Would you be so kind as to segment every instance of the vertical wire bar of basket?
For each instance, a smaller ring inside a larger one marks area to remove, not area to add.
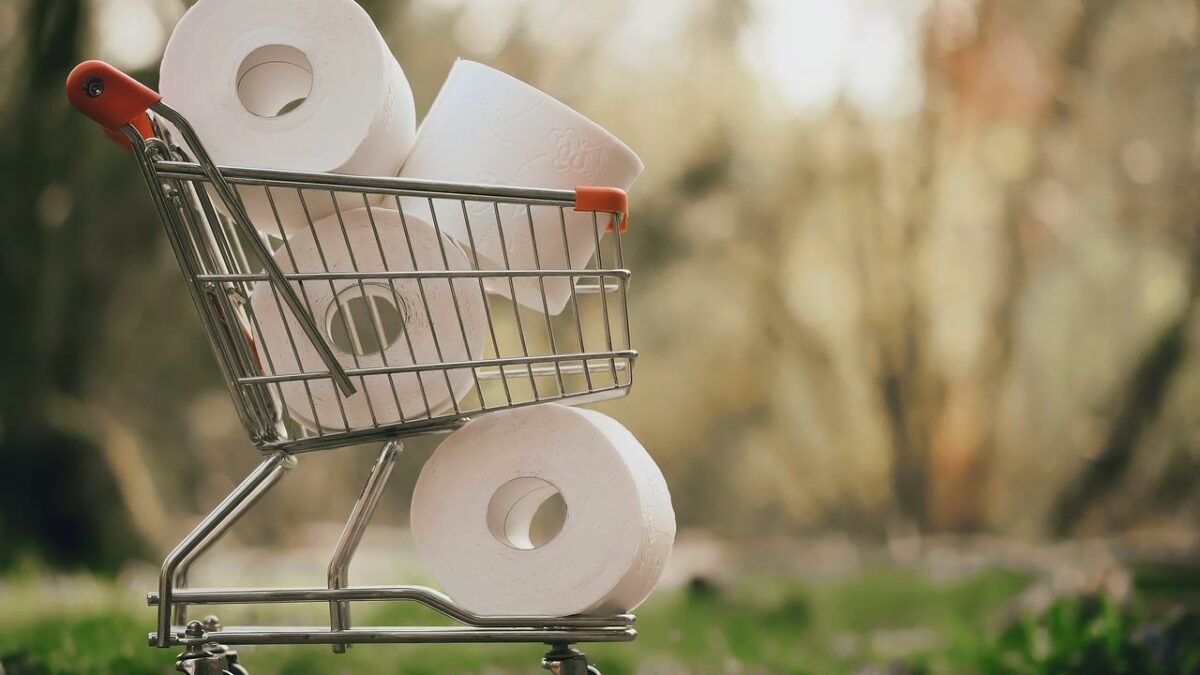
[[[378,250],[384,271],[391,271],[393,268],[381,239],[379,228],[374,216],[367,193],[363,192],[361,196]],[[411,362],[416,363],[416,356],[409,335],[408,320],[406,315],[401,311],[401,331],[405,336]],[[389,373],[389,379],[395,397],[401,423],[405,423],[408,419],[398,396],[398,386],[395,373]],[[432,417],[428,397],[418,373],[416,377],[418,385],[427,414]],[[396,287],[395,278],[387,278],[388,286],[391,293],[399,304],[400,295]],[[379,336],[381,351],[386,353],[386,337],[380,328]],[[392,367],[385,353],[383,359],[385,366]],[[373,315],[379,320],[376,310],[372,304]]]
[[[295,365],[298,373],[304,373],[305,369],[300,352],[282,303],[275,288],[269,284],[267,288],[270,292],[293,354]],[[272,192],[269,186],[263,186],[281,239],[281,249],[287,256],[290,267],[294,272],[299,272],[294,253]],[[302,378],[302,382],[317,435],[323,435],[324,431],[317,410],[310,381]],[[312,314],[312,305],[304,282],[299,280],[296,284],[301,298],[307,310]],[[282,383],[277,383],[279,394],[282,400],[287,401],[283,394]],[[269,350],[264,343],[263,351],[269,354]],[[272,373],[277,373],[272,363]],[[260,329],[260,335],[267,337]],[[338,403],[340,409],[341,403],[339,398]],[[342,416],[345,421],[344,410]]]
[[[262,374],[272,373],[276,372],[271,351],[261,339],[264,334],[255,311],[251,303],[245,303],[244,309],[253,335],[258,335],[260,339],[256,342],[259,359],[265,359],[266,364]],[[284,400],[280,382],[268,382],[265,386],[269,396],[270,389],[273,385],[280,407]],[[250,274],[249,262],[242,253],[241,260],[243,265],[242,269],[245,273]],[[289,328],[286,335],[292,343],[293,352],[297,351]],[[282,307],[277,298],[275,299],[278,311],[283,312]],[[247,290],[245,295],[252,298],[252,291]],[[276,411],[282,413],[282,408]],[[258,365],[262,368],[261,360]],[[209,217],[216,217],[214,213]],[[307,387],[307,381],[303,385]]]
[[[207,197],[207,190],[188,190],[188,194],[193,197],[194,203],[200,204],[205,217],[204,222],[207,228],[201,228],[197,225],[192,225],[197,229],[204,229],[204,238],[208,243],[213,255],[214,269],[222,273],[229,273],[238,268],[233,258],[229,243],[225,238],[218,218],[216,222],[209,220],[208,211],[204,208],[200,194],[203,191]]]
[[[193,198],[193,204],[199,203],[206,221],[209,225],[213,238],[214,248],[220,248],[222,256],[226,258],[226,271],[239,268],[231,255],[226,255],[226,249],[229,245],[229,238],[222,225],[221,219],[217,217],[202,181],[188,181],[189,193]],[[171,144],[171,152],[174,160],[186,162],[193,161],[182,146]],[[152,124],[159,138],[165,138],[157,122],[153,120]],[[249,290],[247,282],[230,282],[236,285],[243,286],[242,290],[248,294]],[[238,250],[241,254],[244,263],[244,255],[239,246]]]
[[[204,189],[188,190],[178,181],[174,181],[182,203],[184,194],[195,197],[195,203],[200,203],[207,227],[203,227],[193,209],[181,203],[180,209],[184,214],[195,247],[203,266],[212,272],[229,273],[232,260],[227,249],[222,249],[211,224],[207,219],[216,216],[215,210],[206,209],[198,193]],[[221,316],[225,337],[235,357],[236,370],[235,379],[254,372],[255,359],[238,317],[239,308],[235,308],[224,291],[225,287],[236,290],[233,285],[220,282],[205,285],[211,289],[211,298]],[[237,406],[241,407],[244,402],[249,403],[250,413],[256,419],[255,440],[261,440],[271,433],[275,420],[269,395],[264,396],[262,386],[236,384]]]
[[[432,312],[423,278],[418,275],[415,279],[428,325],[436,356],[440,364],[445,362],[442,346],[432,316]],[[413,247],[413,243],[407,217],[402,209],[399,213],[401,221],[401,227],[408,251],[409,263],[414,272],[421,271]],[[447,370],[443,368],[441,372],[449,395],[449,401],[456,415],[461,417],[462,413],[455,396],[453,387]],[[440,236],[440,230],[437,225],[432,198],[429,202],[435,236]],[[427,370],[417,370],[418,381],[422,381]],[[436,414],[431,408],[427,410],[430,419],[434,418]],[[418,360],[414,351],[413,361],[415,365]],[[439,405],[444,404],[439,400]]]
[[[393,367],[389,360],[386,348],[390,346],[384,330],[382,317],[379,312],[379,305],[366,290],[364,276],[358,278],[358,285],[379,346],[380,357],[385,368],[389,369]],[[386,375],[388,380],[400,423],[404,423],[406,419],[395,381],[396,373],[389,371]],[[378,232],[369,208],[366,212],[371,223],[372,232],[378,244]],[[340,221],[341,217],[340,207],[334,204]],[[387,270],[386,261],[381,258],[381,263],[385,271]],[[387,420],[388,425],[396,420]],[[371,271],[367,270],[364,275]]]
[[[620,295],[622,322],[624,333],[624,349],[632,350],[632,342],[627,292],[628,277],[624,277],[618,281]],[[622,220],[627,218],[627,214],[612,216],[614,224],[613,230],[614,232],[615,252],[618,268],[625,270],[622,240],[622,230],[626,223]],[[623,385],[627,387],[632,386],[633,372],[633,365],[628,356],[625,360],[626,366],[627,380]]]
[[[180,189],[175,188],[176,197],[173,201],[168,196],[163,182],[158,176],[154,159],[150,150],[143,146],[140,137],[132,133],[126,134],[135,148],[134,155],[143,178],[151,188],[151,195],[169,241],[181,267],[189,294],[192,299],[210,344],[214,345],[221,363],[221,376],[232,393],[236,394],[237,388],[229,365],[233,361],[226,347],[219,339],[219,329],[215,324],[207,298],[197,277],[200,269],[194,257],[189,255],[186,226],[181,224],[179,211],[183,209]],[[235,407],[244,426],[249,429],[253,424],[243,407],[236,405],[235,399]]]
[[[251,268],[243,245],[235,230],[232,226],[232,220],[217,218],[214,222],[235,255],[235,263],[232,267],[248,272]],[[242,291],[246,297],[250,297],[253,283],[248,280],[242,283]],[[205,189],[203,201],[206,206],[206,215],[209,211],[216,212]],[[235,189],[239,191],[239,198],[241,197],[240,186],[234,185]]]
[[[184,191],[177,181],[170,181],[173,193],[168,234],[177,244],[175,251],[188,279],[188,285],[194,289],[194,298],[200,318],[210,342],[218,352],[222,375],[229,387],[234,398],[235,409],[246,428],[258,429],[258,420],[254,418],[242,403],[242,392],[236,380],[236,365],[238,357],[230,340],[223,335],[219,319],[214,313],[213,302],[217,295],[208,293],[208,287],[215,285],[198,280],[198,276],[208,272],[209,268],[205,263],[205,257],[201,253],[190,211],[183,202]]]
[[[448,280],[463,345],[469,360],[475,360],[475,356],[471,355],[467,333],[455,287],[458,283],[454,277]],[[471,366],[471,373],[481,410],[486,409],[483,390],[478,375],[478,370],[476,366]],[[439,230],[438,242],[444,269],[450,271],[448,256],[446,250],[446,237],[441,236]],[[466,207],[465,199],[459,198],[459,203],[464,219],[464,225],[469,228],[470,222]],[[481,300],[486,304],[486,295]]]
[[[360,354],[365,356],[365,350],[349,301],[344,301],[334,282],[333,278],[326,280],[343,325],[351,342],[350,352],[356,368],[361,368]],[[354,275],[361,294],[365,296],[365,290],[362,285],[361,278],[357,276],[361,271],[358,267],[355,254],[339,211],[338,223]],[[366,376],[360,376],[362,392],[371,421],[371,428],[379,428],[379,423],[374,401],[368,388]],[[305,201],[302,195],[302,204],[314,233],[324,272],[332,272],[324,248],[325,244],[316,230]],[[336,196],[331,190],[328,193],[336,208]],[[354,426],[347,422],[347,430]],[[364,297],[364,302],[369,304],[370,300]]]
[[[582,366],[587,392],[591,393],[594,389],[590,369],[590,362],[587,357],[587,351],[576,287],[576,276],[572,275],[568,279],[571,300],[577,332],[579,338],[580,354],[583,355]],[[569,248],[565,208],[560,206],[558,210],[564,251],[564,257],[570,267],[572,259]]]
[[[178,214],[182,214],[180,221],[184,226],[183,230],[184,236],[183,241],[188,244],[185,248],[185,253],[193,264],[195,270],[199,275],[212,274],[215,270],[209,252],[201,246],[199,229],[193,221],[192,215],[183,200],[184,191],[178,180],[172,180],[168,183],[171,188],[172,201]]]
[[[445,363],[444,352],[432,317],[432,313],[423,279],[419,277],[416,280],[428,323],[435,350],[439,363]],[[414,271],[419,271],[420,268],[413,249],[411,234],[407,218],[402,210],[400,214],[402,227],[408,248],[411,265]],[[449,396],[449,400],[457,417],[463,415],[447,370],[443,367],[440,371],[443,376]],[[433,199],[427,197],[431,215],[432,224],[436,236],[440,237],[441,228],[439,227]]]
[[[497,335],[495,317],[492,312],[484,282],[484,276],[477,276],[477,284],[484,301],[485,317],[487,321],[495,359],[504,358]],[[473,227],[464,209],[464,224],[467,232],[468,244],[471,254],[471,262],[475,271],[482,271],[483,267],[480,263]],[[498,366],[498,372],[507,405],[512,406],[514,401],[510,385],[506,374],[502,366]],[[489,410],[481,386],[480,389],[482,410]],[[490,199],[489,203],[496,207],[497,203]]]
[[[312,235],[315,246],[324,272],[331,272],[324,249],[324,245],[320,238],[302,189],[296,189],[309,231]],[[338,309],[338,313],[347,332],[348,336],[356,337],[356,333],[351,328],[349,320],[349,311],[342,304],[336,288],[332,279],[326,279],[332,298]],[[359,382],[360,390],[367,404],[367,410],[374,424],[376,418],[374,408],[366,384],[365,377],[359,376]],[[341,393],[335,390],[332,394],[338,402],[345,430],[349,430],[353,427],[348,418]],[[356,350],[352,347],[349,351],[355,369],[362,368]],[[313,314],[311,304],[308,313]]]
[[[553,357],[552,363],[555,370],[560,398],[565,395],[566,389],[562,374],[560,356],[555,339],[545,286],[545,277],[539,273],[537,279],[550,352]],[[524,206],[534,260],[534,265],[537,270],[544,272],[541,261],[531,205],[527,203]],[[567,260],[563,268],[569,268],[571,263]],[[566,281],[571,282],[569,276]]]
[[[356,276],[356,282],[380,347],[379,352],[385,367],[391,368],[387,355],[387,341],[383,330],[382,321],[373,298],[368,294],[362,276]],[[335,192],[330,189],[329,194],[350,259],[353,268],[356,274],[363,274],[364,270],[360,269],[345,223]],[[405,421],[403,410],[394,380],[395,374],[388,372],[387,376],[394,401],[401,421]],[[361,338],[347,302],[342,315],[347,318],[348,325],[353,326],[352,340],[361,348]],[[378,234],[374,220],[368,205],[367,212],[374,237],[378,240]],[[381,263],[387,270],[386,259],[381,259]],[[380,425],[372,413],[376,428]],[[367,194],[363,193],[364,201]]]
[[[496,229],[500,242],[500,248],[502,255],[503,267],[505,272],[510,293],[510,299],[521,345],[523,355],[527,360],[531,356],[529,350],[514,283],[508,249],[501,218],[498,203],[494,203],[493,208],[496,225]],[[538,391],[537,382],[531,362],[527,362],[524,366],[530,382],[534,402],[540,402],[542,399]],[[500,370],[503,372],[503,365]]]
[[[202,248],[199,241],[201,236],[198,229],[192,221],[191,214],[185,201],[186,189],[178,178],[164,181],[167,188],[167,192],[175,209],[174,213],[183,215],[177,222],[183,224],[182,231],[184,235],[183,241],[188,244],[185,249],[190,261],[194,264],[195,271],[201,275],[212,273],[215,269],[208,251]]]
[[[223,261],[222,272],[244,271],[249,269],[244,252],[237,237],[229,231],[225,220],[221,218],[203,185],[192,185],[192,192],[195,202],[199,204],[203,215],[211,233],[211,239]],[[249,297],[251,289],[248,281],[230,283],[236,287],[244,297]]]
[[[417,381],[418,387],[421,393],[423,403],[425,407],[426,419],[431,419],[435,416],[428,393],[425,382],[425,372],[417,371],[413,373]],[[415,364],[418,360],[411,336],[406,323],[403,335],[409,353],[410,361]],[[396,197],[397,211],[401,220],[402,228],[406,233],[405,220],[405,216],[399,201]],[[392,291],[397,292],[395,286],[395,280],[390,280]]]
[[[239,270],[246,269],[244,253],[240,247],[236,250],[241,251],[241,265],[239,261],[228,233],[210,200],[207,191],[203,189],[194,189],[194,195],[195,201],[200,204],[204,219],[208,227],[208,237],[218,255],[218,259],[221,263],[221,270],[227,273]],[[248,298],[249,293],[248,282],[229,282],[236,287]],[[240,186],[234,185],[236,191]]]
[[[188,584],[191,568],[197,560],[218,543],[241,518],[259,499],[263,495],[275,485],[291,467],[289,463],[284,462],[275,466],[264,480],[234,509],[232,513],[207,536],[203,539],[185,556],[180,560],[174,574],[174,587],[178,589],[185,588]],[[187,622],[187,603],[177,602],[175,609],[174,625],[185,626]]]
[[[494,354],[497,359],[503,358],[503,354],[497,337],[494,318],[491,309],[484,283],[484,276],[476,276],[479,291],[483,300],[483,305]],[[477,250],[474,243],[473,227],[466,213],[464,203],[464,222],[467,232],[472,266],[477,271],[482,271]],[[498,366],[498,374],[508,407],[513,405],[513,399],[511,389],[506,375],[503,366]],[[488,407],[482,386],[480,388],[481,410],[487,411]],[[498,204],[495,200],[487,200],[494,207]]]
[[[231,392],[236,392],[236,385],[227,364],[232,362],[227,351],[217,338],[219,332],[213,321],[206,297],[197,278],[198,269],[195,262],[188,254],[187,229],[180,222],[179,210],[183,207],[177,200],[171,200],[163,187],[163,182],[158,176],[154,160],[149,150],[141,145],[141,139],[135,134],[126,134],[136,137],[129,139],[131,143],[136,142],[134,155],[143,178],[151,188],[151,196],[173,251],[178,259],[188,292],[192,299],[208,339],[215,347],[222,365],[221,374]],[[240,406],[235,406],[243,425],[248,428],[252,428],[252,422]]]
[[[603,272],[605,266],[601,244],[601,232],[597,213],[593,211],[591,215],[593,226],[593,233],[596,250],[596,262],[599,275],[599,283],[601,290],[600,296],[602,306],[603,322],[606,344],[609,355],[608,361],[610,366],[610,371],[614,388],[619,388],[619,379],[615,357],[613,356],[614,348],[610,323],[610,310],[608,300],[607,280]]]
[[[272,285],[268,284],[267,288],[275,305],[276,311],[282,319],[281,322],[291,350],[297,372],[302,374],[304,370],[302,358],[288,318],[277,291]],[[287,255],[290,268],[294,271],[298,271],[295,257],[270,186],[263,186],[281,241],[280,249]],[[317,433],[320,436],[323,432],[317,413],[310,380],[301,378],[300,382],[304,389]],[[301,280],[296,283],[305,307],[311,314],[311,304],[305,285]],[[258,325],[259,334],[264,337],[263,351],[268,360],[272,373],[278,373],[271,359],[271,351],[265,343],[266,335]],[[286,405],[282,382],[276,382],[277,392]],[[306,430],[301,426],[302,433]]]
[[[213,252],[217,247],[214,235],[204,236],[196,212],[186,204],[184,195],[191,196],[190,206],[200,205],[205,220],[217,217],[210,204],[200,199],[200,194],[207,196],[203,183],[194,184],[174,179],[171,183],[176,190],[178,211],[183,214],[188,227],[188,235],[198,260],[205,271],[229,272],[226,264],[218,265]],[[252,363],[247,344],[234,336],[230,322],[236,322],[232,308],[220,290],[224,284],[218,283],[206,284],[213,289],[208,298],[215,303],[224,320],[226,348],[221,350],[233,359],[227,362],[232,366]],[[232,373],[232,393],[235,397],[235,407],[239,415],[244,421],[251,417],[256,418],[252,425],[255,435],[269,428],[272,420],[268,419],[261,401],[248,412],[242,402],[246,395],[246,389],[235,380],[241,373]],[[200,243],[202,239],[211,245],[213,249],[207,249]],[[250,387],[250,396],[254,397],[257,392]]]
[[[234,373],[225,371],[237,360],[227,341],[222,339],[217,319],[213,315],[209,295],[204,288],[208,284],[197,280],[196,275],[203,274],[207,271],[188,223],[189,214],[181,199],[182,191],[176,180],[171,182],[175,192],[172,217],[174,225],[172,236],[178,238],[179,246],[176,251],[182,265],[190,276],[189,285],[195,288],[201,321],[212,344],[219,351],[223,377],[231,386],[231,391],[235,396],[239,395],[237,386],[233,379]],[[235,406],[240,417],[244,423],[249,421],[246,410],[235,402]],[[252,422],[246,426],[254,426]]]
[[[200,205],[207,228],[208,240],[214,245],[222,272],[248,271],[244,251],[238,242],[236,250],[231,243],[231,237],[203,185],[194,185],[192,192],[196,202]],[[263,431],[267,434],[273,433],[277,420],[278,411],[271,397],[269,385],[250,385],[246,387],[263,418]],[[261,367],[254,352],[252,335],[231,336],[237,346],[245,365],[245,372],[258,375]],[[239,330],[244,330],[238,317],[250,315],[243,302],[235,309],[226,302],[222,304],[227,315]],[[239,293],[243,300],[250,298],[249,282],[232,282],[226,287]],[[232,241],[238,241],[235,235]]]

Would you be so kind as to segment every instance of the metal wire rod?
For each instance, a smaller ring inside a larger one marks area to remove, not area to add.
[[[349,567],[382,495],[399,454],[403,447],[399,441],[386,443],[373,466],[336,545],[328,567],[328,585],[330,589],[342,589],[348,584]],[[349,601],[333,599],[330,603],[330,629],[337,631],[351,628]],[[337,653],[345,651],[346,644],[334,643],[333,650]]]
[[[175,577],[181,563],[213,533],[224,526],[224,521],[238,513],[242,504],[254,494],[260,484],[268,480],[277,467],[283,465],[294,465],[295,459],[286,453],[276,452],[266,458],[179,543],[165,559],[160,571],[159,590],[158,631],[160,635],[167,635],[170,629]],[[171,646],[165,640],[159,647]]]
[[[182,629],[169,633],[166,641],[172,646],[217,643],[234,646],[245,645],[354,644],[441,643],[490,643],[621,642],[635,640],[637,629],[629,628],[553,630],[512,628],[483,629],[464,627],[379,627],[332,631],[322,628],[298,627],[259,627],[243,629],[234,627],[206,633],[198,637],[182,637]],[[157,633],[151,633],[148,640],[155,645],[163,641]]]

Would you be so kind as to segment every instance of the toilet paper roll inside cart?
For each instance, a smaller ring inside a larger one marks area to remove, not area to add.
[[[567,189],[582,185],[630,188],[644,167],[638,156],[616,137],[575,111],[537,89],[493,68],[474,62],[457,60],[418,132],[417,139],[400,173],[402,177],[460,182]],[[411,198],[403,200],[404,209],[435,221],[437,227],[474,252],[481,270],[581,270],[587,266],[607,225],[607,218],[599,217],[599,228],[594,227],[593,215],[556,207],[467,201],[465,212],[459,202],[433,200],[433,213],[427,199]],[[514,298],[522,305],[541,312],[559,314],[571,299],[570,277],[508,278],[500,276],[487,279],[487,291]]]
[[[289,238],[274,256],[284,273],[354,273],[352,277],[293,282],[322,334],[344,367],[368,369],[477,360],[484,354],[486,325],[485,299],[476,279],[426,279],[374,277],[379,272],[462,270],[471,268],[464,253],[455,243],[412,214],[402,219],[397,211],[374,206],[331,215]],[[376,373],[352,378],[359,390],[345,398],[327,378],[284,381],[278,385],[290,417],[308,429],[328,431],[363,428],[430,418],[452,407],[476,384],[471,368],[433,369],[420,372]],[[254,287],[250,304],[264,371],[269,375],[326,373],[326,368],[290,312],[266,280]]]
[[[399,170],[415,137],[415,114],[411,90],[403,72],[366,12],[354,0],[199,0],[178,23],[167,44],[160,70],[160,88],[165,101],[188,118],[218,164],[244,167],[391,177]],[[281,228],[289,234],[334,211],[334,197],[327,191],[274,187],[269,196],[263,187],[242,185],[238,188],[251,220],[260,231],[278,235]],[[337,192],[338,206],[345,210],[364,206],[362,194]]]
[[[632,610],[648,596],[661,575],[674,540],[675,522],[670,497],[661,471],[633,435],[616,421],[598,412],[550,404],[497,412],[476,418],[445,440],[423,467],[414,492],[410,519],[414,542],[429,574],[456,603],[480,615],[563,616],[578,614],[615,614]],[[555,493],[560,495],[566,511],[560,529],[539,546],[530,534],[535,514]]]

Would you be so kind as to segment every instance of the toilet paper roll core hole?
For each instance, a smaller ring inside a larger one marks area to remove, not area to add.
[[[406,304],[388,287],[378,284],[364,283],[361,287],[357,284],[347,287],[337,294],[336,301],[330,305],[326,319],[326,332],[335,347],[348,354],[369,355],[381,352],[388,348],[402,336],[409,314]]]
[[[259,117],[272,118],[287,114],[303,104],[311,92],[313,81],[312,65],[307,56],[300,50],[287,45],[267,45],[255,49],[246,56],[239,67],[236,84],[238,98],[247,111]]]
[[[566,503],[560,491],[553,483],[534,476],[524,476],[510,480],[498,488],[489,503],[486,516],[489,530],[498,541],[514,549],[531,550],[546,545],[560,533],[568,516]]]

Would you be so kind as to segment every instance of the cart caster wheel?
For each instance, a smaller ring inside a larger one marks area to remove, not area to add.
[[[245,671],[235,666],[228,666],[222,667],[215,658],[208,657],[185,661],[177,663],[176,668],[177,672],[187,673],[189,675],[246,675]]]
[[[227,658],[228,658],[227,670],[230,675],[249,675],[248,670],[238,661],[236,652],[230,652]]]
[[[555,675],[601,675],[600,671],[595,667],[587,663],[587,657],[581,652],[564,643],[552,643],[550,651],[543,657],[542,667]]]

